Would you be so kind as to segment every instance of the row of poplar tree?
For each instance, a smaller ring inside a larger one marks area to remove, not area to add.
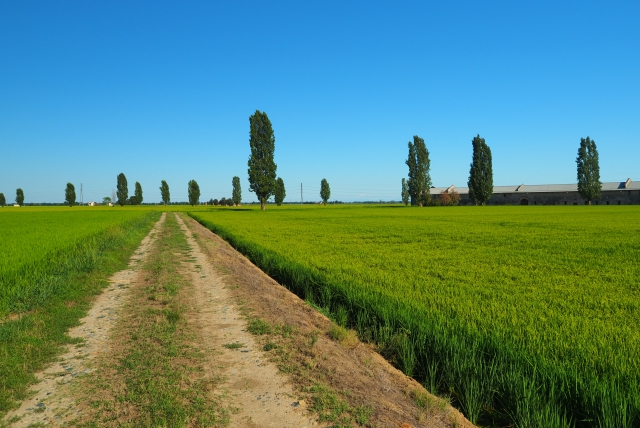
[[[430,192],[432,185],[430,174],[430,163],[429,154],[423,139],[418,136],[413,136],[413,142],[408,142],[408,157],[405,163],[409,168],[408,179],[402,178],[402,200],[406,207],[411,200],[411,205],[417,205],[421,207],[432,203]],[[469,197],[477,205],[485,205],[493,193],[492,151],[479,134],[472,139],[473,152],[468,183]],[[578,192],[590,205],[593,200],[601,197],[601,186],[599,170],[599,158],[595,142],[588,137],[582,138],[576,159],[577,167]]]
[[[249,118],[250,126],[250,146],[251,152],[248,162],[248,171],[250,187],[250,191],[255,193],[263,210],[268,199],[273,195],[276,204],[281,205],[286,196],[285,185],[282,178],[276,176],[277,165],[274,160],[275,144],[275,137],[271,123],[266,113],[258,110]],[[108,197],[104,198],[105,201],[116,203],[120,205],[140,205],[143,201],[143,193],[141,184],[136,181],[134,194],[129,198],[127,177],[121,172],[117,177],[117,189],[114,200]],[[197,205],[201,194],[198,183],[191,179],[188,183],[188,197],[190,205]],[[239,176],[234,176],[232,180],[232,200],[235,205],[240,205],[242,196]],[[65,192],[65,201],[70,207],[76,204],[75,185],[68,183]],[[162,179],[160,189],[162,201],[165,205],[170,203],[170,192],[168,183]],[[322,179],[320,195],[326,205],[331,193],[328,180]],[[16,200],[21,204],[24,198],[21,189],[18,189],[19,195]],[[5,195],[0,194],[0,203]]]
[[[275,144],[275,134],[266,112],[257,111],[249,117],[250,127],[250,146],[251,152],[248,163],[249,190],[255,193],[263,211],[269,198],[274,195],[276,205],[281,205],[286,195],[284,180],[276,174],[277,166],[274,160]],[[425,206],[432,203],[430,192],[431,185],[429,152],[423,139],[416,135],[408,145],[408,157],[405,163],[409,168],[408,179],[402,178],[402,201],[406,206],[411,199],[411,205]],[[477,135],[472,141],[473,153],[468,182],[469,196],[476,205],[484,205],[493,194],[492,153],[484,138]],[[594,140],[582,138],[577,158],[578,192],[589,202],[600,197],[601,188],[598,153]],[[142,188],[139,182],[135,183],[134,195],[129,198],[127,180],[123,172],[117,176],[117,202],[120,206],[127,204],[137,205],[143,202]],[[200,188],[195,179],[188,182],[188,198],[191,205],[199,204]],[[232,202],[238,206],[241,202],[240,179],[236,175],[232,180],[233,191]],[[75,187],[69,182],[65,191],[65,200],[71,207],[76,201]],[[328,180],[322,179],[320,194],[325,206],[331,194]],[[165,205],[170,203],[169,185],[162,179],[160,188],[162,199]],[[19,188],[16,193],[16,203],[22,206],[24,199],[24,192]],[[0,193],[0,206],[4,206],[6,202],[4,194]]]
[[[257,111],[249,117],[250,129],[250,146],[251,152],[248,162],[248,177],[250,185],[249,190],[255,193],[261,205],[261,210],[265,209],[266,203],[272,195],[276,204],[281,206],[286,196],[284,180],[276,174],[277,166],[274,160],[275,144],[275,135],[270,121],[266,112]],[[140,183],[136,182],[135,195],[128,199],[128,191],[126,178],[122,172],[117,179],[117,203],[121,205],[128,204],[142,204],[142,190]],[[188,198],[191,205],[199,205],[200,189],[195,179],[188,182]],[[235,205],[241,204],[241,194],[240,177],[234,176],[232,180],[232,200]],[[325,205],[331,194],[328,180],[322,179],[320,195]],[[160,188],[162,200],[166,204],[170,203],[170,196],[169,187],[166,181],[162,180]]]

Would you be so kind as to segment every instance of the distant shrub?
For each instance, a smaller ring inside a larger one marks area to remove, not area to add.
[[[458,192],[453,191],[449,193],[445,190],[440,193],[438,200],[438,204],[442,206],[455,206],[459,204],[460,200],[460,196]]]
[[[446,190],[445,190],[441,192],[438,199],[441,206],[447,206],[451,205],[451,198],[449,194]]]
[[[460,201],[460,195],[458,192],[454,191],[453,191],[448,195],[450,196],[451,204],[452,205],[454,206],[459,205]]]

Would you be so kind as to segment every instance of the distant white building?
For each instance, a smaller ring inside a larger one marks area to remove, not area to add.
[[[92,202],[88,202],[87,205],[90,206],[95,206],[99,205],[95,202],[91,201]]]
[[[12,206],[16,207],[20,207],[20,205],[19,204],[15,204]]]

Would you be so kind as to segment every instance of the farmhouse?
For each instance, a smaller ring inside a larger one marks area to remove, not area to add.
[[[579,195],[576,184],[527,185],[522,184],[514,186],[494,186],[492,195],[487,202],[488,205],[577,205],[589,203]],[[640,204],[640,182],[633,182],[630,178],[622,182],[608,182],[602,183],[601,197],[591,202],[596,205],[619,205]],[[469,196],[469,191],[468,187],[460,188],[453,186],[438,188],[434,187],[430,189],[431,196],[435,197],[443,192],[450,193],[454,191],[460,194],[460,205],[473,205],[474,203]]]

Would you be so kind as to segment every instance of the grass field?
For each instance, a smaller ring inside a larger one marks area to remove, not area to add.
[[[109,275],[125,266],[134,250],[160,215],[159,211],[141,209],[119,210],[80,208],[23,208],[17,209],[0,209],[0,229],[2,233],[2,244],[0,248],[0,416],[25,396],[28,385],[34,381],[33,373],[55,357],[61,346],[70,340],[65,334],[69,327],[76,325],[89,306],[92,297],[104,288]]]
[[[640,425],[640,278],[640,207],[451,207],[421,209],[392,206],[328,207],[269,207],[265,213],[252,209],[213,209],[207,212],[194,212],[190,215],[231,242],[270,275],[316,305],[332,313],[337,322],[355,328],[361,337],[373,342],[404,371],[422,381],[432,392],[449,394],[472,422],[493,426],[546,427],[631,427]]]
[[[67,273],[90,270],[102,250],[117,244],[123,226],[137,222],[149,215],[148,210],[75,208],[71,209],[33,207],[35,208],[3,209],[0,213],[0,230],[2,230],[2,249],[0,253],[0,317],[12,312],[23,312],[42,305],[66,286],[64,279]]]

